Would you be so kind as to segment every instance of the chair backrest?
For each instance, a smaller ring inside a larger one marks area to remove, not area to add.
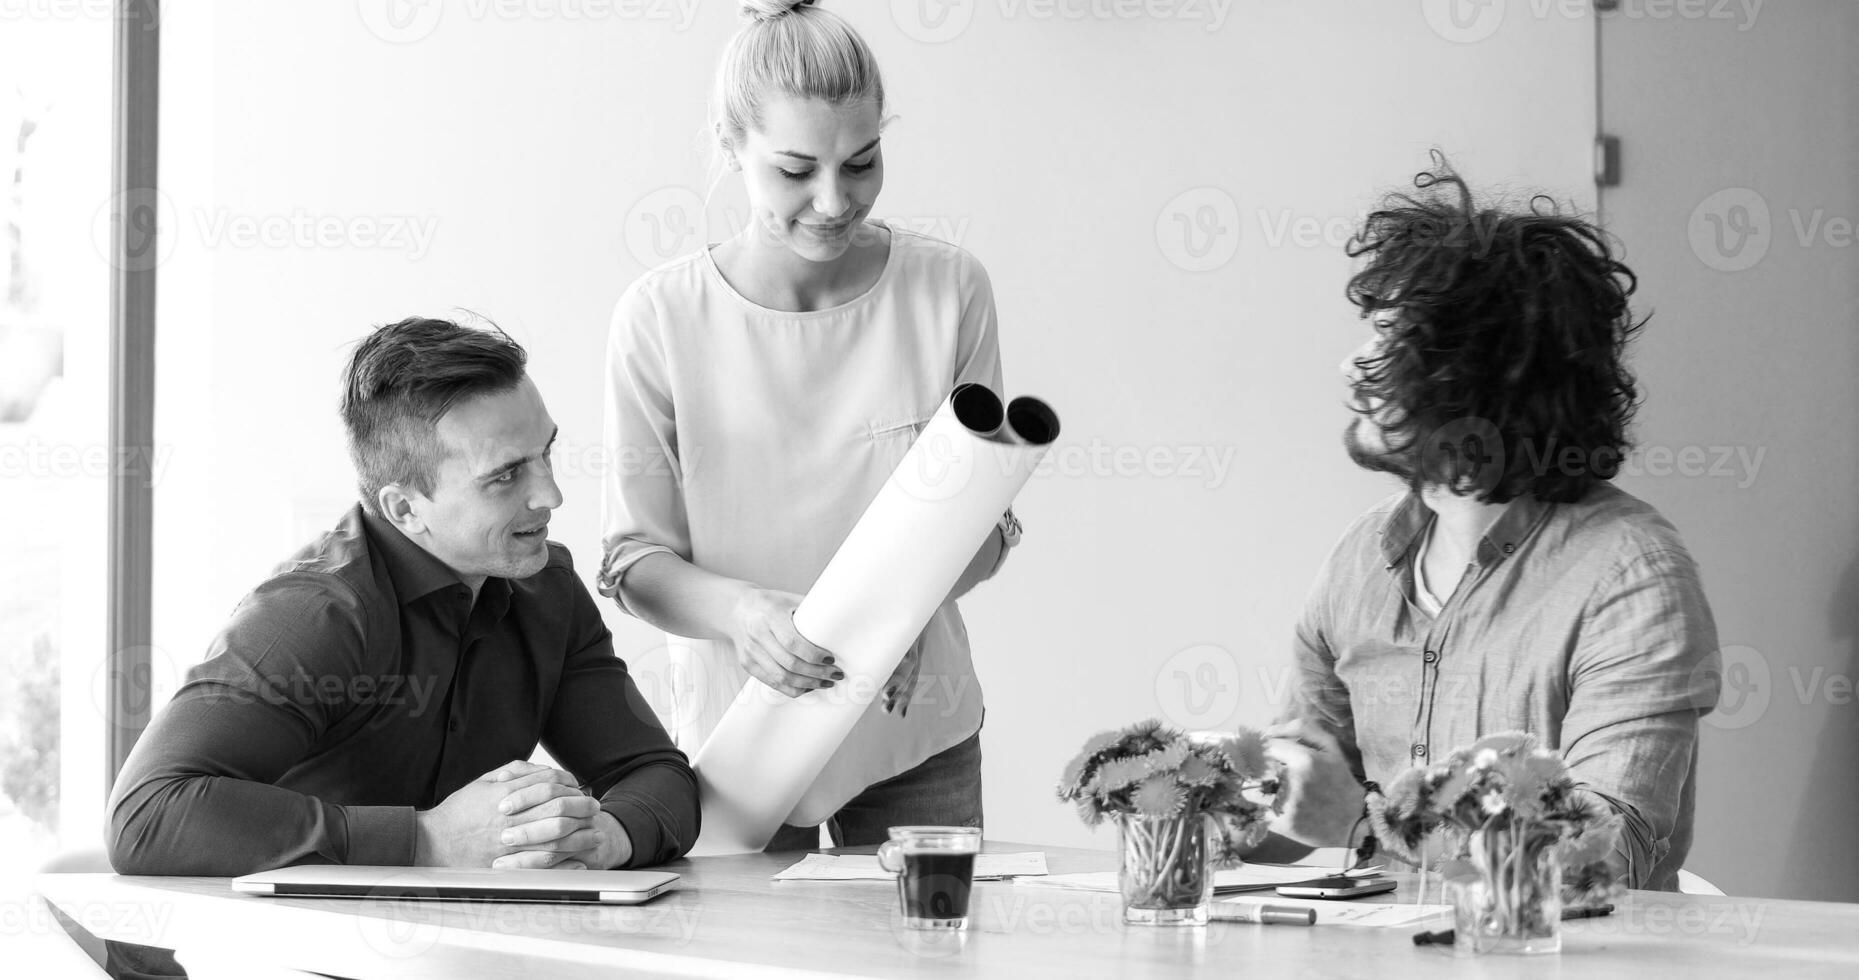
[[[1700,876],[1687,870],[1681,869],[1678,873],[1678,891],[1683,894],[1724,896],[1724,892],[1708,881]]]

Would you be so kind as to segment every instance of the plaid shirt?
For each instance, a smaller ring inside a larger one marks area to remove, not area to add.
[[[1562,752],[1575,780],[1606,800],[1624,818],[1626,830],[1616,858],[1630,887],[1672,890],[1692,840],[1699,719],[1716,705],[1722,679],[1717,635],[1698,571],[1674,527],[1649,505],[1605,483],[1574,504],[1549,504],[1521,497],[1486,531],[1471,566],[1435,618],[1415,601],[1413,561],[1434,514],[1418,498],[1404,492],[1375,507],[1349,527],[1320,574],[1296,630],[1294,699],[1287,716],[1320,725],[1338,737],[1359,777],[1387,784],[1407,767],[1435,760],[1490,733],[1522,729]]]

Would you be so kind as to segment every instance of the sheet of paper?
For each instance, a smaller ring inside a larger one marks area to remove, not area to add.
[[[896,875],[883,869],[875,855],[833,855],[813,853],[773,876],[775,880],[892,880]],[[1023,852],[1002,854],[983,853],[977,856],[974,872],[974,880],[994,880],[1022,876],[1043,876],[1048,874],[1044,852]]]
[[[839,789],[814,790],[818,776],[881,690],[895,668],[1046,453],[1058,430],[1056,415],[1035,399],[1021,398],[1006,406],[984,386],[964,384],[945,400],[794,611],[794,625],[801,635],[833,653],[846,678],[834,687],[791,698],[751,678],[693,759],[702,799],[703,827],[693,855],[759,852],[783,823],[816,826],[846,801],[828,797]]]
[[[1249,863],[1239,868],[1215,871],[1215,888],[1272,885],[1301,882],[1334,873],[1333,869],[1316,868],[1309,866],[1254,864]],[[1118,888],[1117,871],[1104,871],[1048,876],[1027,884],[1092,891],[1117,892]],[[1352,877],[1368,876],[1378,871],[1378,867],[1351,872]]]
[[[1317,915],[1316,925],[1338,925],[1389,928],[1417,926],[1437,918],[1450,919],[1453,907],[1446,905],[1427,905],[1366,903],[1359,900],[1333,901],[1291,899],[1269,894],[1259,894],[1215,898],[1210,911],[1212,917],[1219,920],[1221,907],[1241,904],[1282,906],[1314,909]]]

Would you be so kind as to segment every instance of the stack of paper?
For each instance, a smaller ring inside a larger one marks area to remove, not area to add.
[[[893,880],[897,875],[882,868],[876,855],[834,855],[814,853],[773,876],[774,880]],[[977,855],[973,876],[974,880],[995,880],[1025,876],[1046,876],[1048,871],[1043,851],[1005,854],[986,853]]]

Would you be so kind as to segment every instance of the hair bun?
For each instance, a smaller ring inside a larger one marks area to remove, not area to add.
[[[740,0],[742,16],[759,22],[774,20],[787,15],[801,8],[814,5],[818,0]]]

